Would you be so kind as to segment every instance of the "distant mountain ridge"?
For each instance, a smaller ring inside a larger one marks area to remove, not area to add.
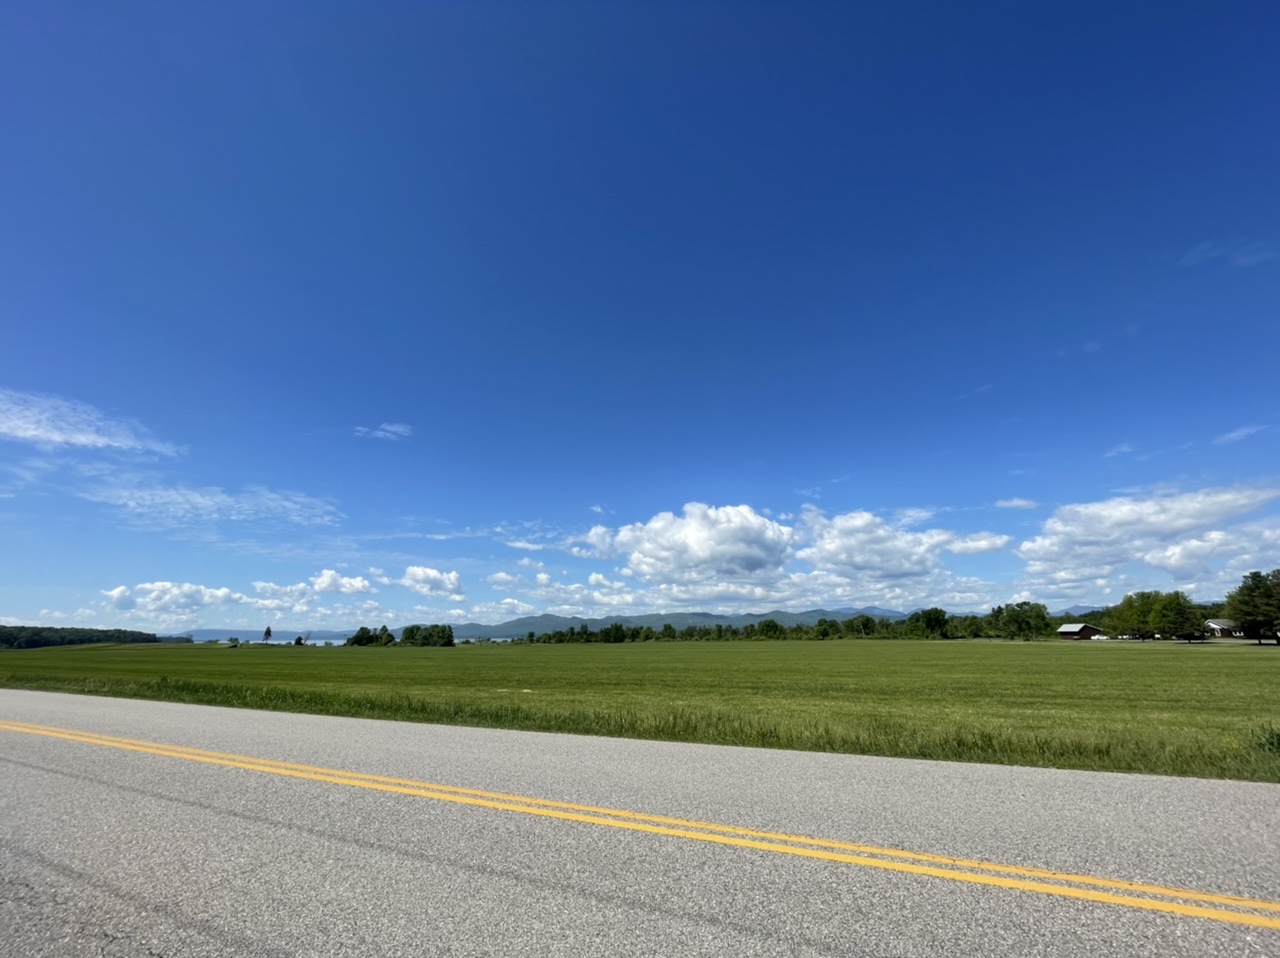
[[[1080,605],[1075,605],[1057,612],[1051,612],[1050,615],[1055,617],[1076,616],[1096,612],[1103,611],[1105,607],[1099,607]]]
[[[517,638],[526,636],[531,631],[537,634],[580,628],[585,623],[593,632],[616,622],[626,627],[649,627],[659,631],[667,623],[679,632],[690,627],[734,626],[738,628],[770,619],[785,627],[799,624],[812,625],[825,618],[840,621],[862,614],[896,620],[906,618],[906,613],[873,607],[863,609],[811,610],[797,613],[775,610],[770,612],[727,615],[699,612],[585,618],[581,617],[566,617],[548,614],[520,618],[495,625],[469,623],[453,626],[455,638]]]
[[[651,628],[659,632],[667,623],[679,632],[690,627],[713,627],[717,624],[739,628],[771,619],[786,627],[797,625],[813,626],[821,619],[841,621],[860,615],[896,621],[907,618],[910,613],[876,606],[810,610],[801,612],[773,611],[732,615],[697,612],[624,616],[585,617],[544,614],[523,617],[497,624],[466,623],[452,624],[455,639],[491,638],[496,639],[524,638],[530,631],[538,635],[581,628],[585,624],[594,632],[616,622],[628,627]],[[277,644],[291,643],[298,635],[320,645],[327,641],[340,644],[356,631],[355,627],[344,630],[297,630],[272,625],[273,642]],[[260,642],[262,633],[253,629],[198,629],[184,632],[196,642],[225,641],[232,637],[245,641]],[[1077,605],[1049,614],[1060,618],[1102,611],[1102,607]],[[391,630],[398,638],[406,625],[430,623],[406,623]]]
[[[289,644],[294,642],[297,637],[301,636],[311,643],[322,644],[326,641],[340,644],[357,629],[343,630],[294,630],[272,625],[272,644]],[[195,643],[210,642],[224,642],[233,637],[245,642],[262,642],[262,630],[254,629],[243,629],[210,628],[204,629],[187,630],[175,636],[160,636],[162,640],[185,636],[190,637]]]
[[[590,618],[545,614],[523,617],[497,624],[466,623],[452,624],[455,639],[491,638],[496,639],[524,638],[530,631],[539,634],[580,629],[585,623],[593,632],[616,622],[628,627],[649,627],[659,631],[668,623],[679,632],[691,626],[733,626],[738,628],[770,619],[785,627],[796,625],[813,625],[823,618],[841,621],[862,614],[896,621],[908,617],[905,612],[871,606],[861,608],[819,609],[795,613],[776,610],[770,612],[728,615],[699,612],[596,617]],[[327,641],[339,644],[356,631],[356,626],[346,630],[298,630],[272,625],[272,642],[276,644],[292,643],[298,635],[317,645]],[[261,642],[262,632],[254,629],[211,628],[190,630],[180,634],[192,638],[195,643],[217,641],[224,642],[233,637],[242,641]],[[399,637],[406,625],[424,623],[406,623],[390,630]]]

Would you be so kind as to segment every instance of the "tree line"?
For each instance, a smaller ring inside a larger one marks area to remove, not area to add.
[[[629,626],[617,621],[593,630],[588,624],[542,633],[531,632],[511,640],[515,644],[616,643],[666,641],[740,641],[783,640],[812,641],[870,638],[911,639],[993,639],[1028,640],[1051,637],[1062,624],[1088,623],[1113,636],[1142,640],[1203,638],[1206,619],[1230,618],[1244,635],[1255,640],[1273,639],[1280,645],[1280,569],[1266,573],[1250,572],[1223,603],[1195,603],[1183,592],[1142,591],[1128,594],[1117,605],[1076,615],[1051,616],[1045,604],[1025,601],[993,607],[987,614],[952,615],[938,607],[920,609],[899,620],[862,614],[843,620],[823,618],[812,624],[784,625],[773,619],[740,626],[730,624],[692,625],[680,631],[668,623],[657,629],[650,626]],[[405,626],[399,640],[385,624],[378,631],[363,626],[344,643],[353,646],[455,646],[452,626],[437,624]],[[473,640],[462,639],[460,644],[472,644]]]
[[[351,636],[343,643],[348,646],[389,646],[398,644],[404,646],[450,647],[455,645],[452,625],[447,624],[411,625],[403,628],[398,642],[394,633],[385,624],[376,632],[366,626],[362,626]]]
[[[26,649],[56,646],[101,643],[156,643],[161,641],[155,634],[138,631],[117,629],[98,629],[70,627],[16,626],[0,626],[0,648]]]
[[[783,625],[770,618],[744,627],[724,624],[690,626],[678,632],[670,623],[659,629],[614,623],[595,630],[586,625],[513,639],[517,643],[541,644],[658,641],[812,640],[871,638],[929,639],[984,638],[1026,640],[1051,636],[1065,623],[1088,623],[1111,635],[1143,640],[1203,638],[1207,619],[1229,618],[1244,636],[1256,641],[1273,640],[1280,646],[1280,568],[1267,573],[1250,572],[1222,603],[1195,603],[1183,592],[1144,591],[1128,594],[1117,605],[1077,615],[1051,616],[1045,604],[1026,601],[993,607],[987,614],[952,615],[937,607],[918,610],[902,619],[875,618],[864,614],[840,621],[824,618],[812,625]]]

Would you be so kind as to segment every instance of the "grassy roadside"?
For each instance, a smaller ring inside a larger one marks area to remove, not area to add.
[[[277,710],[479,726],[922,758],[1280,782],[1280,656],[1266,648],[1119,644],[846,641],[823,643],[644,644],[611,646],[479,646],[447,649],[172,646],[87,646],[0,653],[0,686],[28,688]]]

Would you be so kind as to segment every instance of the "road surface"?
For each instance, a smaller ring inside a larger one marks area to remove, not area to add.
[[[7,956],[561,955],[1158,956],[1280,956],[1280,786],[829,755],[419,725],[0,690],[0,954]]]

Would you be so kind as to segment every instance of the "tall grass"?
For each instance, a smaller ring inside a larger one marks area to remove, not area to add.
[[[213,647],[56,649],[0,654],[0,685],[238,707],[461,725],[876,755],[1280,782],[1280,748],[1273,747],[1279,710],[1280,656],[1255,648],[1046,644],[841,642],[559,647],[502,646],[455,649],[300,649],[259,647],[233,651]]]

